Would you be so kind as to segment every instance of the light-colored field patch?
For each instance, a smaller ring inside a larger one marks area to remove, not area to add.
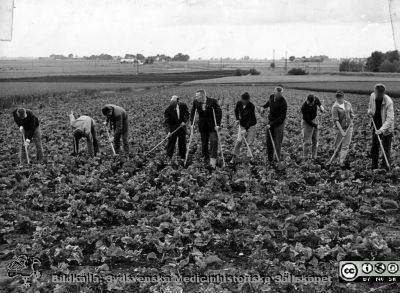
[[[386,85],[388,92],[397,96],[400,95],[400,76],[392,75],[356,76],[358,75],[330,75],[313,75],[299,76],[277,75],[270,75],[266,76],[262,75],[256,76],[234,76],[211,79],[186,82],[184,85],[246,85],[250,86],[255,85],[274,85],[281,84],[289,88],[310,90],[319,91],[326,91],[330,92],[338,90],[342,90],[354,93],[361,93],[365,94],[373,91],[373,88],[376,83],[383,83]]]
[[[375,76],[359,76],[337,75],[305,75],[301,76],[279,75],[270,75],[266,76],[262,75],[254,76],[246,75],[248,76],[234,76],[212,79],[196,81],[187,82],[186,84],[224,84],[222,83],[231,84],[240,84],[275,83],[296,82],[294,83],[305,82],[307,83],[312,82],[383,82],[385,81],[400,82],[400,75],[397,77]]]

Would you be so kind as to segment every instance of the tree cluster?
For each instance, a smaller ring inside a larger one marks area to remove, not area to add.
[[[376,51],[372,52],[370,57],[368,57],[366,64],[366,68],[368,71],[377,72],[400,72],[400,56],[398,50],[393,50],[395,51],[389,51],[385,53],[378,51]]]
[[[143,62],[146,64],[153,64],[154,62],[158,62],[181,61],[187,61],[191,58],[188,54],[179,53],[172,57],[164,54],[158,54],[154,56],[147,56],[147,57],[142,54],[138,53],[136,54],[126,53],[123,59],[135,59]],[[116,58],[114,57],[108,54],[102,54],[98,55],[84,56],[83,59],[85,60],[112,60]],[[74,56],[71,52],[67,57],[61,54],[52,54],[48,57],[55,59],[65,59],[74,58]],[[118,55],[117,59],[122,59]]]
[[[339,71],[342,72],[362,72],[365,66],[364,62],[362,60],[358,59],[343,59],[340,64],[339,67]]]
[[[112,60],[114,59],[113,56],[112,56],[108,54],[101,54],[99,55],[94,55],[88,56],[84,56],[83,59],[88,60]]]
[[[127,55],[126,53],[124,59],[135,59],[141,61],[145,61],[146,57],[142,54],[139,53],[135,54],[131,54],[127,53]]]

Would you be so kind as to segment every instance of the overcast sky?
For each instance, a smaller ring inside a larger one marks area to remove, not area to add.
[[[334,57],[347,57],[368,56],[374,50],[388,51],[394,49],[389,13],[388,1],[384,0],[193,0],[15,0],[13,38],[11,42],[0,42],[0,56],[47,56],[53,53],[87,55],[105,53],[120,55],[127,53],[141,53],[145,55],[187,53],[193,58],[226,57],[241,57],[246,55],[256,58],[271,58],[275,48],[277,58],[284,56],[287,49],[289,55],[304,56],[324,54]],[[5,17],[0,14],[0,26],[6,30]],[[397,27],[400,27],[400,12],[395,18]]]

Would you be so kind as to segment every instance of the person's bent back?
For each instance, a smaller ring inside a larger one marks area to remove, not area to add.
[[[70,123],[72,130],[74,149],[73,155],[79,154],[79,140],[84,137],[86,138],[87,142],[88,152],[91,157],[96,156],[99,151],[99,147],[96,135],[95,126],[95,122],[91,117],[83,115],[76,119],[72,111],[69,116],[70,120]]]
[[[110,142],[114,144],[115,153],[119,154],[120,150],[120,141],[122,136],[124,152],[129,155],[128,131],[128,116],[125,110],[121,107],[116,105],[111,104],[107,104],[102,108],[102,112],[107,118],[106,123],[114,132],[114,137],[110,139]]]
[[[37,160],[40,161],[43,159],[43,153],[41,139],[41,134],[38,117],[30,110],[22,108],[19,108],[15,110],[14,109],[13,114],[14,120],[18,127],[20,131],[24,134],[25,140],[21,145],[21,152],[25,151],[24,145],[28,146],[31,140],[33,140],[35,144],[37,152]]]

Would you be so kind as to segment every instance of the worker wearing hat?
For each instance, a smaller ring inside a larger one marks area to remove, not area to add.
[[[164,124],[166,129],[168,133],[167,156],[172,159],[174,152],[177,139],[178,141],[179,156],[183,159],[185,159],[186,151],[186,124],[189,119],[189,111],[187,105],[184,103],[179,101],[179,96],[173,95],[170,100],[170,104],[164,113]]]
[[[336,95],[336,101],[333,105],[331,111],[333,120],[335,124],[337,130],[337,134],[335,142],[335,149],[337,148],[340,150],[339,155],[339,160],[341,168],[348,168],[349,166],[346,160],[352,138],[353,132],[353,124],[354,114],[351,103],[346,100],[343,91],[337,91],[335,97]]]
[[[389,164],[390,164],[391,154],[391,146],[394,130],[394,105],[393,101],[386,93],[386,87],[382,84],[377,84],[374,88],[374,92],[371,94],[368,109],[368,114],[373,121],[377,130],[376,132],[373,126],[373,134],[371,152],[372,162],[371,169],[378,169],[379,153],[379,149],[380,149],[378,136],[381,138],[382,146]],[[381,167],[385,169],[389,169],[384,158],[383,157]]]
[[[83,115],[76,119],[72,111],[69,115],[70,123],[71,129],[72,127],[73,143],[74,151],[73,155],[79,154],[79,140],[84,137],[86,138],[88,152],[91,157],[96,156],[99,151],[99,147],[96,135],[95,126],[95,122],[91,117]]]

